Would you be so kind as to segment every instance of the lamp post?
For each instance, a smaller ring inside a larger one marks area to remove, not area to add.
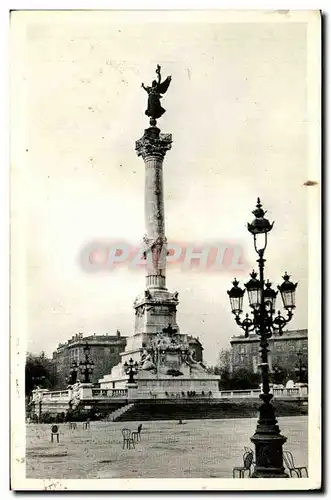
[[[41,423],[42,415],[42,400],[40,399],[38,403],[39,412],[38,415],[38,423]]]
[[[297,374],[299,384],[304,382],[304,376],[307,370],[307,369],[302,359],[303,354],[300,350],[297,354],[298,361],[297,362],[295,369],[296,374]]]
[[[90,376],[93,372],[94,366],[94,362],[90,360],[90,348],[87,342],[84,347],[84,354],[85,358],[84,361],[80,361],[79,366],[80,371],[84,378],[84,383],[90,383]]]
[[[69,371],[69,377],[66,377],[66,381],[68,385],[74,385],[77,381],[78,370],[79,370],[78,364],[76,360],[74,360]]]
[[[129,377],[128,384],[135,384],[134,375],[137,373],[138,369],[138,363],[133,361],[132,357],[131,359],[130,357],[129,362],[125,362],[124,365],[125,373],[130,376]]]
[[[248,231],[253,235],[255,252],[259,255],[257,261],[259,269],[259,276],[254,270],[250,275],[251,279],[245,284],[251,310],[251,318],[248,313],[242,321],[239,317],[243,311],[243,298],[245,290],[240,288],[237,280],[233,280],[233,288],[227,292],[229,296],[232,310],[236,323],[244,330],[246,338],[253,330],[260,338],[262,392],[260,396],[262,404],[259,410],[260,415],[255,433],[251,439],[255,446],[256,462],[253,477],[258,478],[270,477],[275,478],[281,478],[288,477],[284,471],[283,462],[282,447],[287,438],[281,435],[275,416],[274,409],[270,402],[273,396],[270,392],[269,380],[268,349],[268,339],[275,333],[282,335],[284,326],[291,320],[295,306],[295,292],[297,285],[290,281],[290,277],[286,272],[283,278],[284,282],[278,288],[282,297],[283,305],[287,313],[287,318],[281,315],[280,310],[276,315],[276,300],[278,292],[273,289],[271,284],[264,276],[264,267],[265,261],[264,256],[267,245],[267,236],[273,226],[264,216],[266,212],[262,207],[259,197],[253,214],[255,217],[252,223],[247,225]]]

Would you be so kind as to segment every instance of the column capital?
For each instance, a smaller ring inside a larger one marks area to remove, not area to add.
[[[150,157],[159,157],[162,161],[167,151],[171,149],[172,139],[172,134],[161,134],[159,128],[155,127],[151,127],[146,129],[142,138],[136,141],[135,151],[136,150],[138,157],[142,156],[144,160]]]

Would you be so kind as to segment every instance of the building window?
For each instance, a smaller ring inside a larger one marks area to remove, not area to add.
[[[253,355],[258,355],[259,353],[259,344],[257,343],[253,343],[255,344],[251,344],[251,352],[255,354]]]
[[[268,363],[269,371],[271,372],[273,371],[272,362],[272,357],[270,351],[268,354]]]
[[[253,367],[253,371],[254,373],[258,373],[259,371],[259,360],[258,356],[253,356],[252,361]]]
[[[245,344],[239,344],[239,354],[246,354],[247,352],[247,345]]]

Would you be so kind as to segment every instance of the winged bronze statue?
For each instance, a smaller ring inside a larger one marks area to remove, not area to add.
[[[161,106],[160,100],[163,96],[160,94],[165,94],[170,84],[171,80],[171,76],[169,76],[161,83],[161,67],[157,64],[156,74],[157,72],[157,80],[153,80],[152,87],[146,86],[142,82],[142,86],[148,94],[148,104],[146,109],[145,114],[150,117],[150,124],[154,126],[156,125],[156,119],[160,118],[164,114],[166,110]]]

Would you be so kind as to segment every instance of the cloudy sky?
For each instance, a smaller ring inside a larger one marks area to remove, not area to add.
[[[125,265],[112,272],[86,273],[79,264],[80,249],[96,240],[116,240],[139,244],[144,233],[144,163],[135,153],[134,146],[149,123],[145,115],[146,96],[140,82],[151,85],[157,63],[161,65],[164,77],[171,73],[172,83],[162,102],[167,111],[158,123],[163,132],[173,133],[173,145],[164,162],[166,233],[169,240],[204,243],[213,242],[241,244],[247,265],[245,272],[204,272],[171,267],[167,274],[168,289],[179,291],[178,321],[182,332],[199,336],[204,346],[206,363],[214,363],[221,348],[228,347],[230,336],[241,333],[233,321],[226,292],[235,273],[242,280],[256,265],[252,239],[245,227],[259,195],[275,225],[268,241],[266,274],[275,285],[281,282],[282,273],[287,270],[297,282],[297,309],[291,328],[307,328],[307,186],[307,154],[308,135],[306,25],[271,12],[255,22],[253,17],[227,22],[223,14],[183,13],[119,13],[99,12],[16,13],[12,18],[16,55],[17,101],[14,125],[19,123],[22,162],[15,166],[25,179],[24,200],[20,206],[25,218],[27,332],[27,348],[35,352],[43,350],[50,354],[58,344],[76,333],[113,333],[118,329],[125,335],[132,335],[134,321],[133,300],[144,288],[144,271],[131,270]]]

